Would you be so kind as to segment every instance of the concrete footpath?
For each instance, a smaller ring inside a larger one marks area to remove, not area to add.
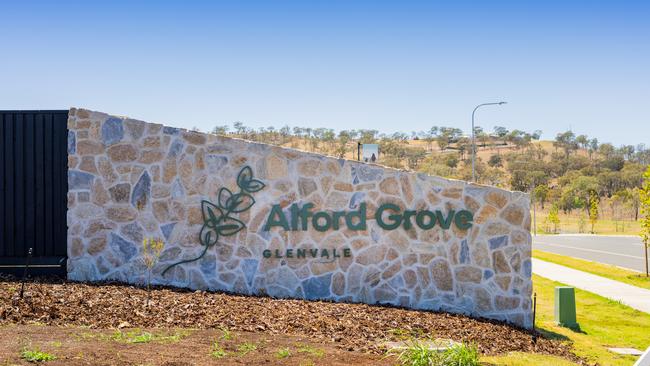
[[[623,283],[563,266],[533,258],[532,261],[532,267],[533,273],[542,277],[590,292],[594,293],[613,300],[620,301],[626,305],[643,312],[650,313],[650,290],[645,289]]]

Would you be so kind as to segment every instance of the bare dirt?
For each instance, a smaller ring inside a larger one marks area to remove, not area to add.
[[[21,300],[19,281],[0,278],[0,362],[20,362],[20,350],[31,345],[41,347],[57,355],[58,359],[47,364],[157,364],[177,365],[194,364],[295,364],[361,365],[395,364],[395,358],[385,358],[385,342],[411,338],[442,338],[477,344],[481,354],[496,355],[514,351],[551,354],[579,361],[570,351],[570,346],[565,342],[540,336],[534,341],[532,332],[499,322],[470,318],[466,316],[368,305],[280,299],[157,287],[151,290],[149,303],[146,289],[117,283],[87,284],[43,279],[28,283]],[[144,331],[154,336],[149,342],[133,343],[120,338],[116,334],[139,334]],[[208,354],[215,340],[228,356],[218,360]],[[237,348],[247,343],[255,344],[256,350],[243,354]],[[286,347],[291,356],[280,358],[274,353]],[[233,334],[235,339],[222,339],[224,332]],[[311,352],[306,350],[319,349],[323,352]]]

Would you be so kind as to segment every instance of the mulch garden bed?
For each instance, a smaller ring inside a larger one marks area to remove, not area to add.
[[[496,355],[514,351],[550,354],[580,362],[565,342],[538,336],[534,342],[532,332],[499,322],[472,318],[460,315],[377,306],[257,297],[159,287],[151,289],[148,307],[146,289],[117,283],[88,284],[48,279],[38,279],[26,284],[24,297],[20,299],[20,282],[13,278],[0,278],[0,324],[38,324],[58,326],[82,326],[99,329],[124,328],[189,328],[202,329],[225,328],[235,331],[262,333],[268,335],[282,335],[308,337],[315,342],[325,342],[343,350],[376,354],[384,354],[383,342],[400,340],[413,336],[424,338],[445,338],[477,344],[482,355]]]

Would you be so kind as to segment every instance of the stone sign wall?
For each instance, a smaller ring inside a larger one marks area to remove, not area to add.
[[[158,265],[153,269],[153,283],[184,287],[283,297],[389,304],[420,309],[448,311],[504,320],[526,327],[531,327],[531,249],[529,199],[526,194],[471,184],[240,140],[194,132],[81,109],[71,109],[68,124],[69,177],[68,210],[68,275],[71,280],[88,281],[113,279],[136,284],[144,282],[147,271],[142,259],[142,243],[145,238],[160,238],[166,243]]]

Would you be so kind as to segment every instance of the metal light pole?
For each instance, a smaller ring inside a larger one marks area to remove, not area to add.
[[[508,103],[504,101],[500,101],[502,102],[486,103],[480,104],[475,107],[472,113],[472,129],[471,133],[472,139],[472,155],[471,153],[472,161],[472,182],[476,182],[475,165],[476,154],[475,137],[475,127],[474,123],[475,117],[475,113],[477,109],[483,106],[494,105],[502,105]]]

